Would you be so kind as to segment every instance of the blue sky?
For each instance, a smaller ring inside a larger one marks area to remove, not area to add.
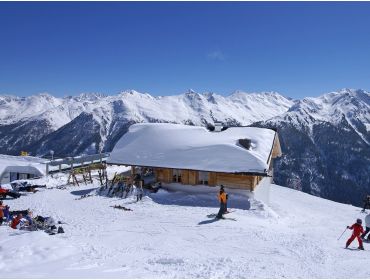
[[[291,97],[317,96],[326,92],[346,87],[370,89],[370,3],[320,2],[281,3],[265,2],[193,2],[157,3],[141,2],[133,3],[59,2],[9,3],[0,2],[0,94],[30,95],[41,92],[48,92],[57,96],[75,95],[84,92],[98,92],[113,94],[125,89],[132,89],[157,95],[179,94],[191,88],[199,92],[211,91],[226,95],[235,90],[256,91],[276,91]]]

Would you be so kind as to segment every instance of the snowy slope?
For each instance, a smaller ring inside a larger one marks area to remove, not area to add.
[[[66,234],[50,236],[42,232],[25,232],[13,230],[4,226],[0,226],[0,275],[4,278],[59,278],[63,277],[114,278],[367,278],[370,274],[370,269],[368,265],[369,251],[355,251],[342,249],[351,232],[346,232],[341,240],[336,240],[346,226],[352,224],[356,218],[363,217],[358,208],[326,200],[286,188],[273,185],[271,193],[271,207],[262,207],[257,201],[251,201],[251,210],[242,210],[248,207],[239,207],[246,198],[240,195],[230,194],[229,208],[237,210],[227,216],[238,220],[223,220],[215,222],[206,215],[217,212],[217,202],[214,195],[170,192],[163,191],[144,197],[142,202],[136,203],[130,198],[125,200],[95,196],[75,201],[80,195],[93,191],[94,186],[90,185],[77,188],[71,187],[65,190],[48,189],[13,200],[5,201],[14,209],[32,208],[36,214],[50,215],[67,223],[63,225]],[[125,212],[108,206],[120,204],[132,209],[132,212]],[[370,250],[366,243],[364,248]]]

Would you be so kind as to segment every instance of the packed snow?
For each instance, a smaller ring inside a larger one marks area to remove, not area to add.
[[[36,193],[28,193],[17,200],[4,200],[14,210],[31,208],[35,215],[51,216],[57,220],[63,221],[64,234],[49,235],[42,231],[29,232],[12,229],[4,225],[0,227],[0,278],[228,278],[367,278],[370,274],[368,263],[370,247],[365,244],[365,251],[344,250],[344,245],[351,232],[347,230],[341,240],[336,240],[344,229],[358,218],[365,218],[359,208],[326,200],[283,187],[272,185],[269,206],[260,201],[249,199],[242,194],[230,193],[228,219],[217,221],[206,216],[218,212],[218,203],[214,192],[197,194],[191,186],[187,192],[161,190],[157,193],[147,193],[139,203],[132,197],[125,199],[95,195],[80,199],[83,194],[95,194],[98,183],[74,187],[41,189]],[[56,186],[63,176],[59,174],[59,179],[44,178],[49,187]],[[133,210],[125,211],[114,209],[112,205],[122,205]],[[357,244],[353,243],[350,248],[356,248]]]
[[[232,127],[220,132],[211,132],[203,127],[190,126],[177,124],[135,124],[130,127],[128,132],[118,141],[110,155],[108,162],[112,163],[145,166],[178,168],[194,170],[229,172],[254,172],[265,173],[268,168],[268,162],[276,134],[273,130],[253,127]],[[238,144],[238,139],[251,139],[251,146],[249,150]]]

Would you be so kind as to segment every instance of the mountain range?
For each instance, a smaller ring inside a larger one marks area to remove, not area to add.
[[[52,149],[56,156],[67,156],[104,151],[110,152],[118,140],[127,130],[131,124],[141,122],[166,122],[205,126],[219,120],[228,126],[250,125],[277,129],[282,147],[283,157],[274,162],[275,183],[296,188],[315,195],[346,203],[361,204],[362,196],[370,192],[370,93],[363,90],[344,89],[326,94],[319,97],[296,100],[285,97],[275,92],[249,93],[238,91],[228,96],[219,95],[215,93],[198,93],[191,90],[183,94],[171,96],[156,96],[131,90],[110,96],[97,93],[83,94],[73,97],[58,98],[48,94],[42,94],[26,97],[0,95],[0,153],[18,155],[22,151],[27,151],[34,155],[47,156]]]

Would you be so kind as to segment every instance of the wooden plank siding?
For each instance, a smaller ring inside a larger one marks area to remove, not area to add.
[[[189,184],[189,170],[181,170],[181,174],[182,184]]]
[[[228,173],[213,172],[209,172],[208,186],[225,185],[226,187],[253,190],[256,186],[263,178],[260,176],[243,175]],[[199,175],[198,171],[192,170],[186,170],[182,169],[181,172],[181,183],[187,185],[199,185]],[[173,175],[173,169],[163,168],[154,168],[156,180],[165,183],[173,183],[172,173]]]
[[[257,184],[257,176],[242,175],[238,175],[229,173],[216,173],[216,185],[225,185],[226,187],[233,188],[237,188],[253,190]]]
[[[209,172],[209,179],[208,183],[210,186],[214,186],[217,185],[217,173],[213,172]]]
[[[272,155],[272,158],[276,158],[281,156],[282,154],[279,138],[277,134],[276,134],[274,139]]]
[[[190,185],[194,185],[198,184],[198,180],[199,176],[198,175],[198,171],[190,170],[189,171],[189,183]]]
[[[162,182],[167,183],[171,183],[172,181],[172,169],[161,168],[157,168],[153,170],[155,171],[156,180]]]

